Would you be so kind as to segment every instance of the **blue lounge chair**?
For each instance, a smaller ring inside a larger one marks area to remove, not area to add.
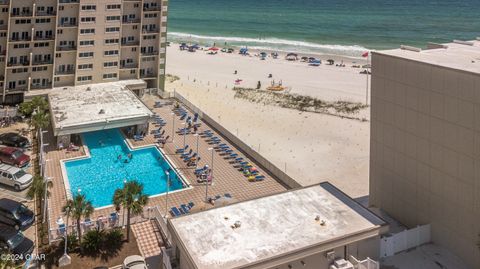
[[[242,162],[243,160],[243,158],[241,157],[239,157],[235,159],[235,162]]]
[[[194,207],[195,203],[192,201],[188,203],[188,205],[190,209]]]
[[[230,158],[233,158],[238,157],[238,154],[236,153],[231,153],[230,156]]]
[[[118,220],[118,213],[116,212],[112,212],[109,217],[109,219],[110,223],[114,225]]]
[[[256,177],[255,175],[255,181],[261,181],[266,178],[264,177],[266,176],[261,175],[257,175]]]
[[[225,193],[224,196],[228,198],[232,198],[231,194],[229,193]]]
[[[176,153],[185,153],[183,152],[189,148],[189,145],[187,145],[183,148],[178,149],[177,148]]]
[[[180,207],[184,210],[184,212],[188,214],[190,209],[189,208],[189,207],[184,204],[183,203]]]
[[[216,194],[215,199],[220,199],[221,197],[221,195],[217,195]]]
[[[137,141],[143,141],[143,139],[144,137],[140,135],[134,135],[134,140]]]
[[[175,217],[182,215],[182,214],[176,207],[172,207],[170,211],[170,212],[174,218]]]
[[[64,235],[66,230],[66,225],[62,223],[63,224],[59,224],[58,228],[58,232],[60,235]]]

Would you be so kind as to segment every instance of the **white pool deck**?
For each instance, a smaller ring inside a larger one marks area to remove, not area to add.
[[[342,241],[342,246],[350,237],[354,243],[356,235],[364,239],[378,235],[386,226],[385,222],[341,192],[332,185],[326,182],[317,185],[257,199],[238,203],[176,218],[170,219],[169,224],[171,232],[188,255],[189,259],[196,269],[239,268],[247,265],[260,263],[289,254],[293,254],[311,249],[321,249],[323,244],[331,246],[337,241]],[[239,228],[231,228],[237,220],[242,224]],[[325,221],[325,225],[321,225],[321,221]],[[320,220],[315,220],[318,215]]]
[[[63,135],[98,130],[105,128],[115,128],[144,123],[154,114],[151,111],[129,88],[145,88],[147,84],[142,80],[126,80],[108,83],[92,84],[77,86],[55,88],[49,91],[48,96],[52,115],[52,119],[55,135]]]

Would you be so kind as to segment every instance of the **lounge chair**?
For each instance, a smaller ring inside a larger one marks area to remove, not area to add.
[[[140,135],[134,135],[134,141],[143,141],[144,137]]]
[[[58,229],[57,230],[59,235],[64,235],[66,231],[66,225],[63,223],[58,225]]]
[[[234,158],[238,157],[238,154],[236,153],[231,153],[229,156],[229,158]]]
[[[231,194],[229,193],[225,193],[224,196],[228,198],[232,198]]]
[[[176,217],[182,215],[182,214],[176,207],[172,207],[170,211],[171,215],[174,217]]]
[[[189,207],[184,204],[180,205],[180,206],[183,210],[184,212],[188,214],[190,210]]]
[[[242,162],[244,159],[241,157],[239,157],[235,159],[235,162]]]
[[[194,207],[195,203],[192,201],[188,203],[188,205],[190,209]]]
[[[189,153],[183,153],[181,154],[181,158],[187,157],[194,152],[193,151],[191,148],[188,152]]]
[[[183,152],[189,148],[189,145],[186,145],[184,148],[176,149],[176,153],[185,153]]]
[[[110,212],[109,221],[111,226],[115,226],[117,224],[118,220],[118,213],[116,212],[112,212],[111,214]]]
[[[216,200],[221,198],[221,195],[216,195],[215,197],[215,201]]]

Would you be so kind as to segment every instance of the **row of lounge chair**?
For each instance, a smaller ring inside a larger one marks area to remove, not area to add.
[[[192,201],[187,204],[189,205],[182,204],[178,207],[171,207],[170,212],[170,213],[173,217],[177,217],[186,214],[188,214],[193,207],[196,205]]]
[[[108,226],[113,227],[117,226],[119,221],[119,217],[117,212],[112,212],[109,216],[109,217],[100,216],[95,220],[88,218],[81,222],[81,229],[84,231],[88,231],[92,229],[93,228],[99,229],[103,229]],[[62,223],[58,224],[58,228],[57,231],[59,236],[61,236],[65,234],[66,230],[66,224],[64,224],[62,219]],[[74,224],[73,229],[75,230],[78,228]]]

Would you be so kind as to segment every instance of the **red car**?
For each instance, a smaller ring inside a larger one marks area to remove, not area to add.
[[[2,147],[4,148],[0,148],[0,162],[19,167],[23,167],[29,164],[30,160],[30,157],[22,152],[22,151],[16,148],[10,147]]]

